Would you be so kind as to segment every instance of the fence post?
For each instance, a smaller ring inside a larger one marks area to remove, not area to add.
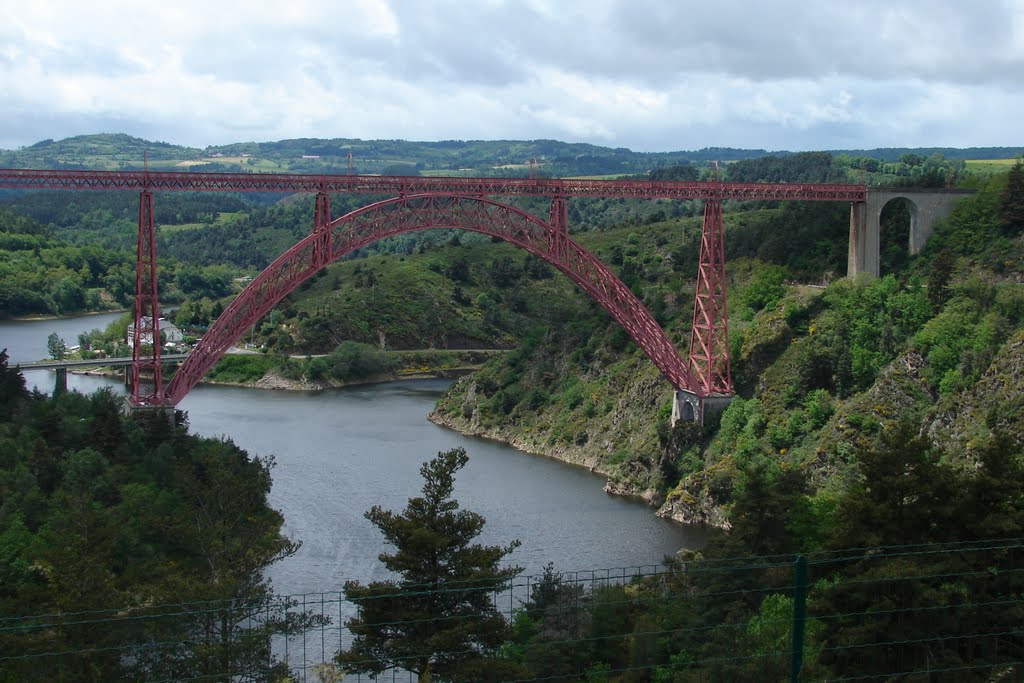
[[[802,666],[806,616],[807,561],[803,555],[797,555],[794,559],[793,608],[791,639],[791,652],[790,675],[791,683],[797,683]]]

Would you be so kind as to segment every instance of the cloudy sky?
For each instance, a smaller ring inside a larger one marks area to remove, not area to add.
[[[1024,144],[1024,0],[716,0],[217,0],[157,2],[90,0],[0,0],[0,148],[12,149],[44,139],[98,132],[125,132],[150,139],[195,146],[301,137],[403,138],[412,140],[553,138],[649,151],[683,150],[714,146],[801,150],[898,146],[995,146]]]

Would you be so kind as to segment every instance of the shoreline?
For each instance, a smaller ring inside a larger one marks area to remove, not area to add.
[[[76,313],[68,315],[43,315],[21,316],[14,316],[2,319],[11,322],[39,322],[61,320],[70,320],[70,319],[118,313],[129,313],[132,309],[108,309],[110,310],[93,311]]]
[[[471,373],[478,368],[458,367],[403,374],[379,374],[343,382],[334,381],[328,382],[313,382],[289,379],[270,373],[253,382],[237,382],[209,379],[203,379],[198,384],[245,388],[276,391],[315,392],[333,389],[373,384],[382,384],[407,380],[434,379],[453,379]],[[99,369],[75,369],[68,372],[75,375],[112,378],[122,377],[123,370]]]
[[[575,452],[571,449],[541,449],[518,435],[512,430],[488,430],[474,429],[447,414],[438,412],[435,407],[425,418],[432,423],[463,435],[502,443],[525,454],[553,459],[571,466],[583,468],[604,478],[605,482],[603,489],[608,495],[644,502],[657,516],[682,525],[726,530],[730,524],[720,511],[701,510],[699,506],[686,505],[677,497],[671,495],[665,496],[654,490],[635,491],[615,484],[609,480],[610,471],[596,458]],[[317,392],[333,389],[374,384],[383,384],[408,380],[439,379],[452,379],[475,372],[476,367],[460,367],[398,374],[388,373],[342,382],[313,382],[289,379],[270,373],[253,382],[234,382],[203,379],[200,384],[289,392]],[[120,377],[120,372],[108,370],[74,370],[74,374],[109,377]]]
[[[430,422],[464,435],[496,441],[528,454],[550,458],[575,466],[582,467],[605,478],[604,491],[609,495],[641,501],[654,511],[655,516],[683,525],[721,530],[728,530],[731,525],[721,509],[702,506],[698,500],[686,502],[669,492],[666,496],[652,489],[638,491],[615,484],[608,479],[610,472],[596,459],[574,452],[570,449],[557,450],[541,450],[516,435],[513,430],[490,430],[474,429],[465,422],[446,414],[438,412],[435,408],[427,417]]]

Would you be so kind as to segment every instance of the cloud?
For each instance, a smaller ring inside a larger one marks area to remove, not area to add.
[[[1024,0],[969,5],[948,0],[808,4],[789,0],[771,3],[725,0],[714,4],[655,0],[354,0],[331,2],[318,0],[145,3],[56,1],[5,5],[0,12],[0,148],[18,147],[44,138],[116,130],[194,146],[291,137],[437,138],[554,138],[655,150],[724,146],[804,149],[900,145],[1020,145],[1018,119],[1024,82]]]

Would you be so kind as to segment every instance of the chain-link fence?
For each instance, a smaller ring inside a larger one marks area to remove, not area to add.
[[[1019,566],[1024,540],[1013,539],[972,543],[858,549],[793,556],[704,559],[699,555],[663,565],[526,576],[500,586],[461,582],[401,587],[365,599],[392,601],[389,620],[350,629],[351,620],[370,613],[339,591],[257,599],[142,606],[74,613],[0,617],[0,681],[297,681],[384,680],[417,680],[428,661],[433,680],[592,681],[667,681],[789,680],[1012,681],[1024,677],[1024,577]],[[501,621],[501,643],[484,647],[465,634],[481,625],[481,615],[443,609],[451,597],[469,592],[487,592],[487,615]],[[380,634],[383,650],[353,648],[354,638],[369,631]],[[463,637],[455,649],[438,650],[434,635],[460,632]]]

